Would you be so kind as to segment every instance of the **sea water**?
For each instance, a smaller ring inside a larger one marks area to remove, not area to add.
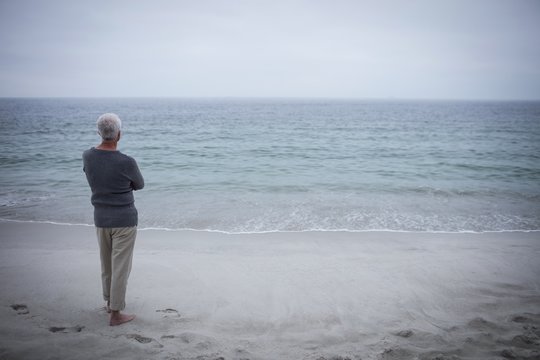
[[[242,232],[333,230],[363,231],[368,230],[474,232],[540,229],[540,102],[423,101],[322,99],[217,99],[115,98],[99,99],[59,98],[51,99],[0,99],[0,218],[14,220],[93,224],[93,214],[89,189],[82,168],[81,152],[100,143],[95,126],[96,117],[105,112],[116,112],[124,123],[119,149],[136,159],[146,181],[146,187],[135,194],[141,228],[191,229]]]

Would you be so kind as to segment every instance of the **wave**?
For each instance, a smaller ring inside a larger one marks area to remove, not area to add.
[[[0,207],[14,207],[22,205],[40,203],[48,200],[55,197],[56,195],[52,193],[45,193],[41,195],[28,196],[24,194],[19,196],[19,195],[11,193],[6,194],[0,194]],[[54,184],[60,184],[68,182],[66,181],[61,181]]]
[[[345,233],[390,233],[445,234],[479,234],[502,233],[531,233],[540,232],[540,229],[520,229],[498,230],[487,230],[483,231],[465,230],[454,231],[432,230],[406,230],[384,229],[335,229],[313,228],[301,230],[273,230],[251,231],[230,231],[214,229],[177,228],[162,227],[140,227],[138,231],[156,231],[179,232],[187,231],[192,232],[215,233],[230,235],[246,235],[259,234],[282,233],[298,233],[321,232],[336,233],[340,232]],[[42,220],[25,220],[0,218],[0,222],[30,223],[35,224],[46,224],[64,226],[75,226],[94,227],[94,224],[76,223],[70,223]]]
[[[46,224],[54,225],[67,226],[77,226],[94,227],[94,225],[92,224],[78,223],[72,223],[60,222],[45,220],[24,220],[16,219],[0,218],[0,222],[4,222],[25,223]]]
[[[381,232],[394,233],[408,233],[431,234],[478,234],[501,233],[523,233],[540,232],[540,229],[500,230],[478,231],[469,230],[455,231],[443,231],[427,230],[423,231],[383,229],[325,229],[317,228],[301,230],[277,230],[255,231],[228,231],[212,229],[175,228],[155,227],[144,227],[137,230],[144,231],[152,230],[161,231],[184,231],[203,232],[218,233],[230,235],[239,235],[279,233],[298,233],[321,232],[325,232],[336,233],[340,232],[349,233],[377,233]]]

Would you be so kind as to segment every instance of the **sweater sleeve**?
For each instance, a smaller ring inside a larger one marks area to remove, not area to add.
[[[131,178],[131,186],[133,190],[139,190],[144,188],[144,179],[137,165],[136,161],[132,158],[132,167],[130,176]]]

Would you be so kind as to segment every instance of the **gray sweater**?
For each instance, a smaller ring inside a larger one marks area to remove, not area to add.
[[[109,151],[92,148],[83,152],[83,168],[92,192],[91,202],[94,207],[94,221],[96,227],[105,227],[109,228],[138,226],[138,214],[134,204],[133,190],[138,190],[144,188],[144,180],[134,159],[118,151]]]

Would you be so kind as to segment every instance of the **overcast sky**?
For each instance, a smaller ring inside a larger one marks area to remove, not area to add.
[[[356,1],[351,0],[185,1],[101,1],[58,1],[0,0],[0,96],[164,96],[317,97],[491,99],[540,99],[540,0]]]

